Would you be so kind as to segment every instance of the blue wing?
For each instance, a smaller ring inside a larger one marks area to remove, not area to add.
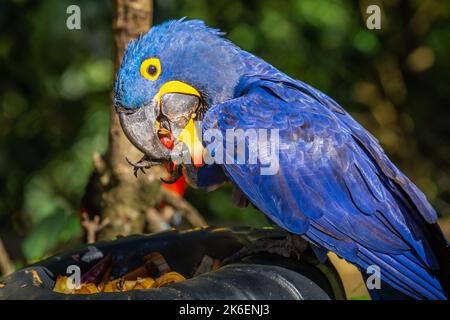
[[[267,166],[260,160],[254,164],[236,164],[236,157],[230,152],[238,147],[225,149],[227,157],[235,161],[223,164],[225,172],[250,200],[257,207],[283,228],[303,236],[316,245],[324,247],[358,266],[364,272],[369,265],[378,265],[381,269],[381,278],[396,289],[412,297],[441,299],[446,298],[433,270],[438,269],[437,261],[429,244],[426,224],[435,224],[437,219],[434,211],[420,190],[390,162],[375,139],[336,103],[325,95],[299,81],[284,81],[260,78],[247,84],[243,94],[238,98],[210,108],[203,122],[204,129],[219,129],[225,138],[227,129],[278,129],[279,142],[278,171],[271,175],[261,175],[261,169]],[[255,145],[245,139],[245,152],[256,152]]]

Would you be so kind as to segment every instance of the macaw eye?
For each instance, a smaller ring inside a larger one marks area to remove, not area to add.
[[[159,76],[161,72],[161,66],[160,62],[158,58],[149,58],[145,60],[141,63],[140,70],[141,75],[145,78],[153,81],[157,79]]]

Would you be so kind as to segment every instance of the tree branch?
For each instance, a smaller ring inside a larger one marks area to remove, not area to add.
[[[191,225],[195,227],[206,226],[207,224],[206,222],[197,210],[188,202],[182,197],[169,190],[162,188],[162,195],[163,201],[170,205],[182,214]]]

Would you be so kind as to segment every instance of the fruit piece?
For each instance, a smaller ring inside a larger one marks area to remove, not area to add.
[[[112,260],[112,256],[111,255],[107,255],[98,262],[88,271],[81,277],[81,283],[90,283],[99,284],[102,279],[103,275],[107,272],[108,268],[110,265]]]
[[[186,278],[180,274],[176,272],[168,272],[156,279],[155,282],[154,287],[158,288],[161,287],[168,285],[168,284],[182,281],[186,280]]]
[[[33,269],[32,271],[31,269],[33,280],[33,284],[36,286],[40,286],[43,282],[39,275],[37,271]]]
[[[133,288],[136,290],[144,289],[148,289],[153,287],[155,283],[155,280],[152,278],[146,277],[148,278],[138,278],[136,282],[136,286]]]
[[[74,293],[77,294],[90,294],[99,293],[100,291],[96,285],[92,283],[88,283],[86,284],[82,284],[80,288],[75,290]]]
[[[120,292],[122,287],[121,283],[122,279],[117,279],[112,281],[111,281],[105,284],[103,291],[104,292]]]
[[[140,290],[163,287],[171,283],[187,280],[184,276],[176,272],[173,272],[164,257],[158,252],[153,252],[143,258],[145,264],[129,272],[124,276],[118,279],[108,281],[111,268],[112,256],[108,255],[95,264],[90,270],[83,275],[81,285],[78,289],[72,288],[70,280],[67,276],[57,276],[53,290],[56,292],[67,294],[92,294],[104,292],[123,292],[133,290]],[[204,259],[208,269],[215,268],[213,267],[221,261],[205,256]],[[150,275],[154,275],[157,279],[150,277]]]
[[[124,280],[123,283],[122,287],[122,291],[127,291],[132,290],[134,289],[136,285],[136,281],[126,280]]]
[[[144,278],[149,276],[149,274],[145,265],[143,265],[129,272],[122,277],[126,280],[135,280],[139,278]]]
[[[202,260],[196,270],[194,277],[204,273],[217,270],[221,265],[221,261],[218,259],[214,259],[206,255],[202,258]]]
[[[158,252],[154,252],[144,257],[145,265],[147,271],[150,276],[155,278],[160,276],[172,270],[162,255]]]
[[[69,289],[68,284],[68,277],[64,276],[57,276],[53,290],[55,292],[68,294],[69,293],[73,293],[73,289]]]
[[[214,261],[215,260],[207,255],[204,255],[200,263],[195,272],[194,277],[207,272],[211,271],[213,267]]]
[[[110,276],[110,275],[112,268],[112,264],[110,264],[107,268],[102,277],[100,283],[105,283],[111,280],[112,280]]]
[[[220,268],[221,266],[221,261],[219,259],[215,259],[213,263],[212,270],[213,271],[214,271]]]

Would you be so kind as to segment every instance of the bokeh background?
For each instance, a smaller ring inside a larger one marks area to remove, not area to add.
[[[379,1],[311,0],[261,1],[156,0],[154,4],[154,23],[185,16],[205,20],[207,24],[227,31],[227,37],[244,49],[252,52],[295,78],[302,80],[327,93],[341,104],[379,140],[392,160],[422,189],[442,217],[450,217],[450,58],[450,2],[442,0],[408,1],[393,0]],[[94,1],[56,0],[35,1],[27,0],[1,0],[0,9],[0,237],[16,268],[80,242],[82,231],[79,221],[80,200],[93,167],[92,154],[106,150],[108,134],[110,103],[113,75],[112,6],[109,0]],[[235,209],[230,200],[230,186],[207,194],[202,191],[187,190],[186,198],[213,224],[262,226],[266,223],[262,215],[252,208]],[[381,31],[370,31],[365,27],[366,9],[369,4],[380,4],[383,12]],[[66,9],[71,3],[81,6],[81,30],[66,29]]]

